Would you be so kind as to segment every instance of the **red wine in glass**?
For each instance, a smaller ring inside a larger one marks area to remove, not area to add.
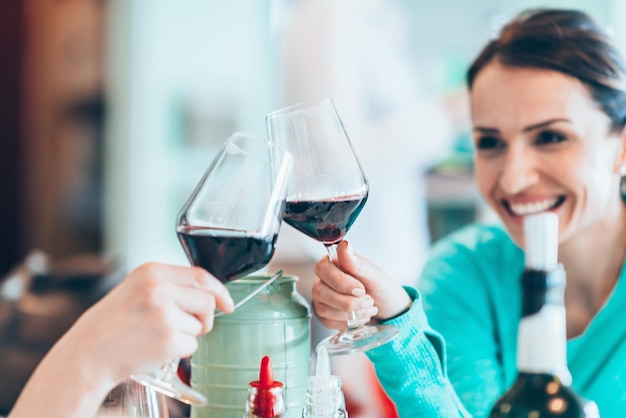
[[[324,200],[298,200],[286,202],[283,218],[285,222],[306,235],[326,245],[332,245],[341,241],[358,216],[367,201],[367,194],[360,196],[347,196]]]
[[[274,252],[277,234],[270,237],[248,235],[240,231],[188,226],[179,228],[177,234],[187,256],[193,265],[204,268],[224,283],[258,270],[265,266],[270,260]]]
[[[337,258],[336,249],[360,213],[368,197],[368,184],[332,99],[323,99],[307,103],[301,103],[271,112],[266,117],[268,136],[278,149],[288,151],[294,157],[294,168],[289,183],[283,220],[297,230],[325,245],[330,260],[334,262]],[[321,342],[329,354],[347,354],[357,351],[365,351],[390,341],[399,332],[395,326],[380,324],[363,324],[354,311],[349,311],[347,319],[347,329]]]
[[[231,281],[260,269],[269,262],[274,252],[274,247],[281,222],[287,187],[292,167],[292,156],[288,153],[283,153],[279,156],[269,141],[242,133],[236,133],[228,138],[176,218],[176,233],[191,264],[206,269],[222,282]],[[180,401],[196,405],[207,405],[206,396],[180,379],[176,373],[179,368],[179,359],[173,359],[160,368],[136,374],[132,378]],[[234,305],[236,309],[281,276],[278,271],[251,293]],[[214,312],[215,318],[226,313]]]

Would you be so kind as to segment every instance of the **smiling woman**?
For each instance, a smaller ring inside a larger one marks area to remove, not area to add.
[[[484,67],[472,85],[472,105],[475,124],[474,137],[476,152],[476,179],[479,189],[492,208],[497,212],[517,244],[523,243],[522,224],[523,216],[547,210],[555,211],[560,217],[562,242],[574,237],[579,230],[583,230],[612,213],[617,214],[622,202],[616,198],[624,156],[620,132],[612,128],[612,121],[594,100],[590,91],[579,79],[552,70],[512,67],[494,61]]]
[[[396,404],[401,416],[447,417],[488,415],[496,399],[512,384],[517,375],[517,333],[521,310],[520,274],[524,268],[524,232],[521,225],[528,215],[550,211],[558,217],[558,255],[569,279],[565,292],[568,362],[576,392],[596,402],[603,418],[623,416],[626,367],[626,323],[620,319],[626,299],[626,273],[623,268],[626,251],[626,208],[620,194],[620,180],[626,166],[626,68],[612,41],[588,15],[574,10],[531,10],[516,17],[486,46],[470,68],[467,79],[470,88],[477,185],[486,202],[499,216],[503,225],[471,225],[441,240],[433,249],[419,281],[419,291],[400,286],[374,264],[342,244],[336,266],[323,259],[316,266],[317,281],[312,291],[316,313],[326,327],[343,328],[346,309],[356,309],[364,300],[351,296],[351,290],[364,287],[379,311],[370,319],[396,325],[401,331],[396,341],[368,352],[383,386]]]

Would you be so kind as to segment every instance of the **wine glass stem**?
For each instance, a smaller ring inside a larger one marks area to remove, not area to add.
[[[347,321],[347,330],[353,330],[358,328],[363,324],[357,317],[357,313],[353,310],[348,312]],[[330,262],[336,262],[337,258],[337,247],[339,243],[334,243],[336,244],[325,245],[328,255]]]
[[[173,378],[177,377],[177,372],[180,360],[179,358],[176,358],[169,361],[165,364],[164,364],[162,368],[163,376],[167,379]]]
[[[329,259],[331,262],[335,262],[336,259],[337,261],[337,249],[338,243],[333,244],[325,245],[325,247],[327,251]]]

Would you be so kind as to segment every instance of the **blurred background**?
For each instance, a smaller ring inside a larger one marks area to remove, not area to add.
[[[464,80],[465,70],[480,49],[508,18],[528,7],[568,7],[587,11],[609,30],[626,51],[626,2],[622,0],[476,0],[417,1],[413,0],[1,0],[0,13],[0,277],[12,278],[32,251],[39,250],[30,270],[46,265],[65,277],[113,277],[147,260],[188,264],[173,228],[176,215],[225,139],[235,130],[265,136],[265,113],[304,100],[333,97],[371,185],[369,202],[347,237],[359,251],[373,258],[405,284],[414,284],[430,243],[471,220],[490,218],[472,185],[470,130]],[[279,266],[301,277],[300,291],[307,296],[314,264],[323,254],[321,246],[283,226],[272,268]],[[69,314],[70,318],[108,289],[100,284]],[[40,341],[35,355],[24,358],[12,351],[27,369],[49,345]],[[6,376],[0,363],[0,381]]]

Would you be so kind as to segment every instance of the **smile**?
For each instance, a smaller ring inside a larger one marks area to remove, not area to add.
[[[523,203],[511,203],[505,200],[503,203],[504,205],[511,214],[517,216],[524,216],[538,213],[554,209],[561,205],[565,199],[565,197],[561,196],[533,202]]]

